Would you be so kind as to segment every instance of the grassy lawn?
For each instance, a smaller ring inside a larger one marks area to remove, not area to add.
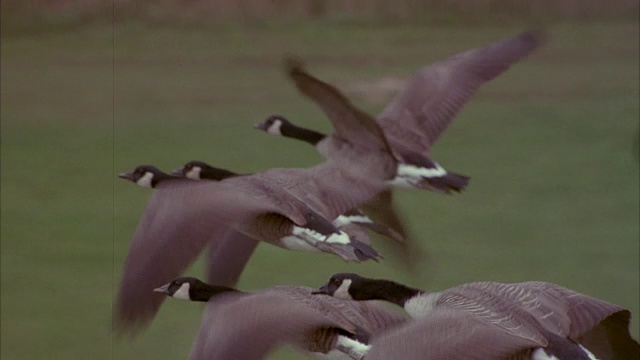
[[[168,170],[194,158],[239,171],[256,171],[273,167],[313,166],[321,159],[311,148],[252,130],[251,124],[273,113],[281,113],[306,126],[328,131],[329,125],[320,111],[297,94],[280,72],[280,59],[287,52],[306,59],[311,72],[344,88],[356,83],[375,82],[386,77],[407,77],[418,67],[460,51],[513,35],[523,27],[454,28],[326,25],[316,23],[305,26],[274,25],[245,29],[223,27],[206,30],[155,28],[134,24],[116,25],[114,43],[111,27],[96,26],[73,32],[16,38],[2,38],[1,117],[1,211],[1,359],[184,359],[199,325],[201,305],[168,301],[151,327],[134,339],[118,339],[111,335],[111,306],[122,263],[149,192],[117,179],[115,174],[149,162]],[[639,117],[638,22],[633,23],[561,25],[551,27],[552,43],[481,90],[436,146],[434,156],[444,167],[473,177],[466,193],[451,197],[423,192],[399,192],[398,200],[416,238],[429,255],[420,274],[406,274],[390,254],[382,264],[351,265],[333,257],[288,252],[262,244],[244,274],[240,286],[247,291],[284,283],[318,286],[336,271],[349,271],[401,280],[434,291],[472,280],[516,281],[547,280],[625,306],[634,312],[633,335],[638,338],[639,294]],[[353,96],[355,103],[376,114],[386,103],[367,101],[365,96]],[[279,351],[273,359],[298,359],[294,353]],[[199,263],[189,273],[202,274]]]

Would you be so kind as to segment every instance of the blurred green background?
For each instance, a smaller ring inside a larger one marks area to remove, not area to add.
[[[135,338],[115,338],[111,331],[111,307],[129,242],[150,193],[116,178],[116,174],[146,162],[170,170],[193,158],[246,173],[276,167],[312,166],[322,160],[312,148],[296,142],[272,137],[252,129],[252,123],[278,112],[305,126],[327,131],[331,128],[322,113],[298,94],[280,71],[282,55],[295,54],[306,60],[310,71],[343,89],[355,103],[376,115],[417,68],[458,52],[511,36],[534,25],[550,30],[550,44],[480,90],[434,148],[434,157],[448,169],[472,176],[471,184],[463,195],[447,196],[424,192],[398,192],[399,202],[414,235],[428,255],[420,274],[407,274],[390,253],[382,264],[347,264],[336,257],[289,252],[262,244],[242,277],[240,288],[251,290],[279,284],[321,285],[334,272],[348,271],[400,280],[427,289],[438,290],[473,280],[515,281],[546,280],[628,307],[634,314],[632,333],[638,338],[639,294],[639,34],[637,1],[542,2],[534,9],[522,1],[475,1],[464,7],[459,1],[404,1],[406,8],[354,1],[345,9],[329,1],[275,2],[253,1],[225,12],[204,6],[213,2],[162,1],[157,4],[95,1],[3,1],[1,56],[1,359],[185,359],[198,328],[202,305],[168,301],[151,327]],[[296,359],[301,356],[282,349],[272,359]],[[202,274],[199,262],[189,273]]]

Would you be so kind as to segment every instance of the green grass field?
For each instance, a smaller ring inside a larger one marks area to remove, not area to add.
[[[151,28],[138,24],[117,25],[113,41],[111,26],[94,26],[72,32],[2,39],[1,115],[2,119],[1,348],[1,359],[185,359],[198,327],[202,305],[168,301],[151,327],[134,339],[117,339],[111,333],[111,307],[129,242],[150,193],[116,178],[117,173],[148,162],[168,170],[194,158],[239,171],[257,171],[273,167],[311,166],[322,160],[309,146],[265,135],[250,126],[271,113],[282,113],[304,125],[327,131],[330,126],[321,112],[295,92],[278,67],[283,54],[297,54],[308,62],[309,71],[342,87],[389,77],[407,77],[418,67],[460,51],[516,34],[523,26],[459,28],[354,25],[313,23],[306,25],[269,25],[244,29],[227,26],[207,30]],[[408,275],[390,254],[381,264],[354,265],[329,256],[288,252],[262,244],[242,277],[240,288],[250,290],[284,283],[320,286],[333,272],[348,271],[400,280],[434,291],[473,280],[513,282],[537,279],[554,282],[629,308],[634,313],[633,334],[638,338],[639,294],[639,87],[638,22],[627,23],[563,24],[550,27],[551,41],[548,46],[481,90],[437,145],[433,156],[448,169],[473,177],[466,193],[452,197],[423,192],[399,192],[398,200],[415,236],[428,255],[421,274]],[[354,102],[375,114],[385,105],[353,96]],[[298,359],[296,354],[280,350],[273,359]],[[202,274],[199,263],[189,273]]]

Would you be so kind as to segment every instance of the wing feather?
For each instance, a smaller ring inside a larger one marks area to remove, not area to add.
[[[529,31],[512,38],[496,42],[484,47],[472,49],[423,68],[417,72],[400,94],[391,101],[378,117],[378,121],[392,146],[401,145],[426,154],[455,117],[481,85],[495,78],[507,70],[513,64],[529,55],[540,46],[544,38],[541,33]]]

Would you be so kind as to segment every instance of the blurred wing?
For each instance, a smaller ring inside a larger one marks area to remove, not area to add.
[[[206,260],[206,271],[208,283],[230,287],[234,287],[238,281],[241,274],[249,259],[253,254],[259,242],[251,237],[234,230],[230,230],[219,240],[210,242]]]
[[[445,306],[440,306],[428,315],[390,332],[374,340],[371,349],[365,358],[369,360],[408,359],[421,359],[440,360],[459,359],[480,360],[505,358],[534,347],[546,346],[546,341],[538,338],[532,338],[505,331],[501,328],[481,320],[474,315],[458,311]]]
[[[121,330],[134,328],[147,323],[153,318],[166,297],[151,291],[156,287],[171,281],[185,271],[196,259],[199,254],[210,241],[218,241],[235,225],[250,221],[257,215],[263,213],[279,213],[279,209],[221,185],[221,183],[186,181],[169,183],[154,191],[131,242],[129,252],[126,258],[115,311],[116,321]],[[227,266],[237,269],[243,265],[234,262],[238,259],[227,258],[224,263],[217,264],[222,274]]]
[[[263,173],[296,197],[308,204],[328,219],[333,220],[338,216],[364,203],[380,192],[388,188],[381,178],[382,174],[376,174],[379,177],[363,175],[363,170],[356,167],[351,168],[330,160],[310,169],[277,169]],[[391,161],[387,170],[381,169],[380,173],[385,172],[394,173],[395,164]]]
[[[629,330],[631,315],[629,311],[617,305],[596,298],[581,294],[570,289],[548,283],[532,283],[542,290],[542,296],[559,296],[565,301],[569,320],[568,335],[573,340],[581,343],[593,352],[600,359],[640,359],[640,345],[631,336]]]
[[[298,90],[313,101],[320,107],[330,120],[338,135],[347,141],[368,149],[381,149],[390,153],[390,149],[380,128],[373,118],[367,114],[354,107],[345,96],[340,93],[336,88],[316,78],[305,71],[301,63],[295,60],[289,59],[286,61],[287,73],[290,78],[295,84]]]
[[[527,56],[540,46],[543,40],[541,34],[533,32],[525,32],[516,37],[464,52],[432,65],[422,68],[409,82],[403,91],[394,98],[378,117],[378,121],[390,142],[427,154],[431,147],[466,103],[481,85],[495,78],[504,72],[512,65]]]
[[[270,292],[244,296],[219,296],[210,301],[197,338],[190,355],[189,360],[235,360],[239,359],[248,360],[264,359],[277,345],[284,343],[299,343],[303,334],[308,333],[319,327],[329,327],[337,325],[317,312],[311,311],[305,306],[297,301],[285,296]]]
[[[410,320],[406,314],[398,312],[395,308],[391,308],[386,304],[382,304],[375,301],[359,301],[361,302],[356,302],[360,308],[360,312],[366,321],[363,326],[375,337],[406,324]]]

